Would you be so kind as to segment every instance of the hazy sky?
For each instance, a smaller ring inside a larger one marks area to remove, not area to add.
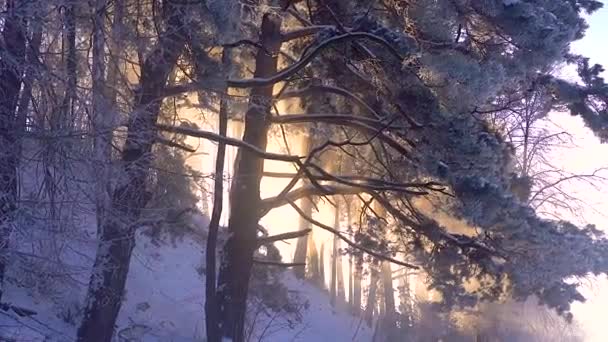
[[[600,145],[599,141],[583,126],[582,121],[567,114],[555,114],[555,120],[562,127],[575,134],[577,147],[573,149],[556,151],[557,156],[565,168],[574,172],[582,172],[591,171],[600,167],[608,166],[608,145]],[[608,342],[608,282],[605,278],[595,282],[584,292],[590,299],[587,303],[575,306],[575,315],[585,330],[587,337],[584,341],[591,342]],[[598,63],[604,65],[608,70],[608,0],[603,0],[605,7],[591,16],[588,20],[590,27],[585,38],[573,45],[574,52],[590,57],[592,63]],[[607,183],[603,192],[584,188],[572,189],[580,193],[585,193],[584,199],[595,206],[595,208],[600,213],[592,212],[585,213],[586,219],[594,223],[600,228],[608,232],[608,200],[605,194],[608,189]],[[608,78],[608,74],[604,73],[604,77]]]

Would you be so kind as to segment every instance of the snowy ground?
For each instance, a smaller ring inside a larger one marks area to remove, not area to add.
[[[127,286],[126,298],[119,316],[117,341],[143,341],[147,342],[164,341],[204,341],[204,318],[203,313],[204,279],[200,274],[203,251],[200,243],[189,237],[171,243],[155,244],[146,236],[140,233],[131,263]],[[66,314],[65,300],[71,299],[73,303],[82,303],[87,275],[79,274],[81,286],[72,287],[53,301],[27,288],[12,286],[7,289],[5,301],[39,312],[36,316],[29,318],[17,318],[12,312],[6,313],[0,310],[0,340],[12,338],[16,341],[73,341],[75,335],[76,323],[79,319]],[[370,341],[371,332],[359,320],[341,309],[335,310],[331,307],[326,293],[305,282],[298,281],[287,271],[285,275],[285,283],[290,290],[299,292],[301,297],[309,301],[308,309],[304,311],[302,323],[291,329],[268,329],[268,325],[263,322],[256,325],[257,336],[252,336],[252,341],[316,341],[320,342],[361,341]],[[81,249],[91,249],[81,256],[80,262],[90,264],[93,249],[91,244],[84,244]]]

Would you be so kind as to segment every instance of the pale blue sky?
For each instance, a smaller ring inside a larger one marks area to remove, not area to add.
[[[605,7],[593,14],[588,20],[590,26],[585,37],[580,41],[576,42],[573,46],[574,51],[590,57],[593,63],[598,63],[608,67],[608,1],[604,0],[603,2]]]

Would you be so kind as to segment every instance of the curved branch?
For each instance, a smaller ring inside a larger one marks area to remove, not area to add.
[[[271,122],[285,124],[296,123],[319,122],[329,122],[348,125],[349,122],[359,122],[363,124],[381,127],[384,125],[381,120],[350,114],[325,114],[308,113],[304,114],[283,114],[274,116],[271,118]],[[402,129],[405,127],[399,126],[389,126],[385,129]]]
[[[274,75],[266,78],[232,79],[225,80],[221,79],[207,78],[202,82],[195,82],[166,88],[163,96],[174,96],[186,92],[206,90],[221,92],[225,87],[240,88],[249,88],[270,86],[285,80],[294,75],[309,64],[320,52],[331,45],[345,41],[363,38],[376,42],[384,46],[399,60],[403,60],[403,58],[397,50],[386,40],[376,35],[366,32],[348,32],[330,38],[322,42],[313,48],[311,52],[301,57],[299,61],[280,71]]]
[[[321,31],[325,29],[331,29],[335,27],[331,25],[314,25],[312,26],[308,26],[298,29],[282,33],[282,41],[287,42],[291,40],[307,37],[316,34]]]
[[[376,120],[363,118],[350,115],[344,115],[341,117],[332,117],[332,115],[317,115],[317,117],[313,117],[312,115],[305,114],[301,115],[281,115],[272,117],[270,121],[273,123],[285,124],[286,123],[311,123],[323,121],[333,124],[352,127],[364,130],[386,143],[399,153],[405,157],[410,158],[410,152],[397,141],[383,132],[384,127],[375,128],[365,123],[365,120],[370,120],[374,121],[374,124],[379,124]]]
[[[360,97],[353,93],[345,89],[339,87],[324,85],[311,85],[304,88],[285,92],[278,97],[279,100],[307,95],[318,92],[331,93],[348,98],[352,100],[379,120],[381,120],[389,115],[383,115],[375,110]],[[412,118],[404,113],[402,113],[407,122],[415,128],[421,128],[424,126],[417,122]]]
[[[354,248],[364,252],[381,260],[385,260],[398,265],[413,269],[419,269],[419,266],[414,265],[406,262],[400,261],[367,248],[356,243],[352,241],[346,237],[339,231],[320,222],[315,220],[307,215],[292,201],[287,201],[297,213],[303,218],[312,224],[333,234],[342,240],[350,246]]]
[[[156,124],[156,126],[159,130],[173,133],[186,135],[224,143],[228,145],[246,149],[260,157],[266,159],[288,162],[300,163],[302,157],[266,152],[260,149],[255,146],[240,140],[220,135],[212,132],[183,127],[160,124]]]

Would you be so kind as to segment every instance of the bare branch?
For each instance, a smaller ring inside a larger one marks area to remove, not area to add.
[[[157,124],[156,126],[159,130],[201,138],[218,142],[222,142],[228,145],[246,149],[262,158],[287,162],[292,162],[299,163],[302,157],[272,153],[263,151],[252,145],[237,139],[222,136],[212,132],[194,129],[190,128],[173,126],[161,124]]]
[[[196,82],[169,87],[165,89],[164,96],[173,96],[185,92],[209,90],[217,92],[221,92],[226,86],[234,88],[245,88],[264,87],[272,85],[285,80],[297,73],[305,67],[322,51],[331,45],[346,41],[358,39],[367,39],[385,46],[399,61],[404,59],[397,50],[388,42],[384,39],[376,35],[366,32],[348,32],[343,34],[332,37],[322,42],[312,49],[312,51],[304,56],[297,62],[269,77],[265,78],[233,79],[222,80],[222,79],[207,78],[202,82]]]
[[[354,248],[362,251],[381,260],[385,260],[401,266],[414,269],[419,269],[419,267],[415,265],[406,262],[400,261],[367,248],[356,243],[352,241],[346,237],[339,231],[320,222],[315,220],[304,213],[293,201],[287,202],[307,221],[316,226],[332,233],[350,246]]]
[[[193,153],[197,151],[194,149],[188,146],[184,145],[178,143],[162,137],[158,136],[156,138],[156,142],[167,146],[176,148],[189,152]]]
[[[282,38],[283,42],[287,42],[291,40],[308,37],[317,33],[325,29],[330,29],[335,27],[331,25],[315,25],[311,26],[308,26],[294,30],[282,33]]]
[[[361,98],[355,94],[345,89],[339,87],[324,85],[311,85],[301,89],[285,92],[278,97],[279,100],[288,98],[299,97],[313,93],[321,92],[324,93],[331,93],[348,98],[352,100],[379,120],[385,119],[389,115],[379,113],[369,105]],[[417,122],[412,118],[404,113],[402,113],[404,117],[412,127],[417,128],[424,127]]]
[[[333,124],[347,126],[360,129],[369,133],[374,137],[378,138],[387,144],[399,153],[405,157],[410,158],[410,151],[389,135],[383,132],[383,127],[373,127],[363,121],[368,120],[375,120],[349,115],[343,116],[345,115],[335,117],[332,115],[319,114],[314,117],[308,114],[301,115],[281,115],[272,117],[271,122],[280,124],[291,123],[311,123],[323,121]]]
[[[293,267],[304,266],[307,264],[303,263],[285,263],[277,262],[262,260],[255,259],[253,260],[254,264],[266,265],[270,266],[289,267]]]
[[[269,244],[278,241],[292,239],[301,237],[309,234],[312,230],[310,229],[306,229],[302,230],[290,232],[275,235],[266,237],[258,238],[257,242],[259,246]]]

